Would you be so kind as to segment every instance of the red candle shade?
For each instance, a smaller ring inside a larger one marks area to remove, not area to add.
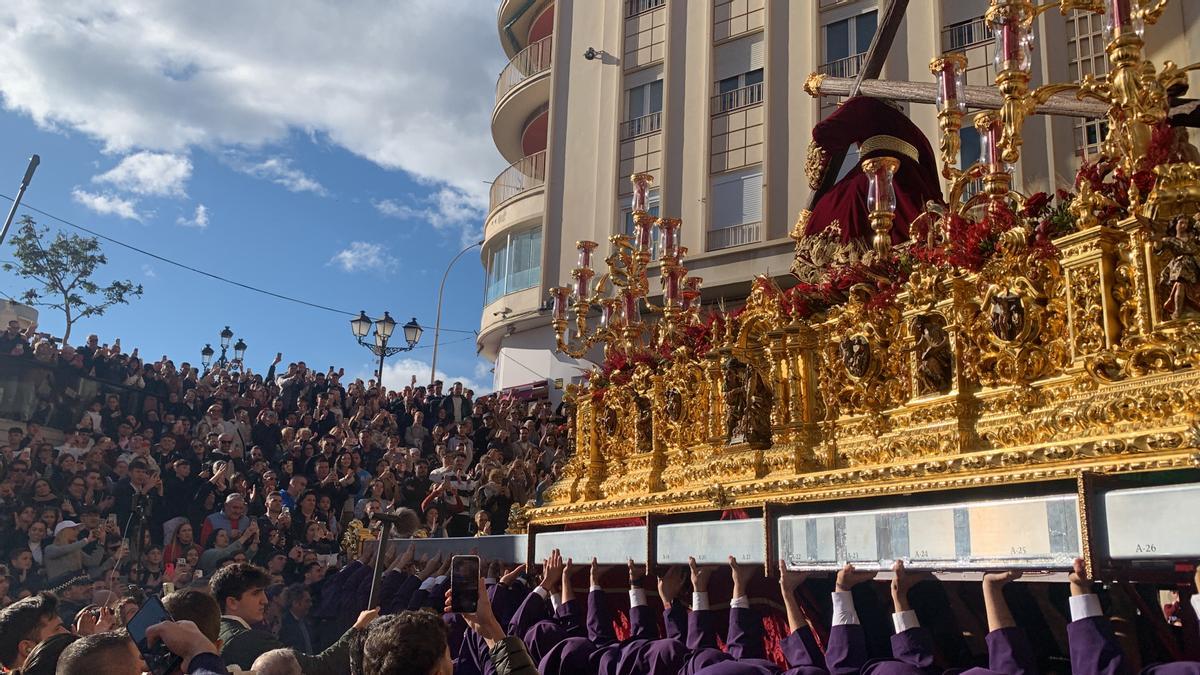
[[[1031,61],[1029,51],[1031,46],[1030,35],[1022,23],[1019,15],[1005,15],[992,24],[996,39],[996,45],[995,64],[998,71],[1013,70],[1022,70],[1028,72],[1031,66]]]
[[[981,135],[983,160],[989,167],[992,172],[1003,172],[1007,169],[1002,159],[998,145],[1001,132],[1001,121],[998,114],[992,111],[978,114],[975,119],[975,126]]]
[[[589,268],[584,267],[582,268],[577,268],[571,272],[576,281],[575,290],[576,299],[580,301],[584,301],[589,297],[588,288],[590,280],[593,275],[593,271]]]
[[[956,111],[964,114],[966,110],[965,83],[965,73],[966,59],[964,55],[955,53],[934,60],[933,69],[938,81],[936,104],[939,111]]]

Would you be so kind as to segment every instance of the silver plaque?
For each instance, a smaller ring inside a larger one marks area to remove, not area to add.
[[[599,564],[608,565],[626,564],[631,557],[637,564],[646,564],[647,539],[646,528],[642,526],[541,533],[536,534],[534,542],[536,563],[548,557],[556,547],[564,559],[572,558],[576,565],[588,564],[594,556]]]
[[[687,564],[689,556],[696,558],[697,562],[709,564],[727,564],[729,556],[734,556],[741,563],[762,564],[764,560],[764,539],[763,524],[760,519],[747,519],[659,525],[656,534],[656,563],[661,564]]]
[[[971,570],[1003,567],[1017,569],[1051,569],[1068,567],[1081,550],[1076,495],[1071,495],[938,505],[900,509],[883,509],[780,517],[777,526],[779,552],[789,569],[834,570],[849,562],[862,569],[889,570],[894,560],[902,560],[912,569],[943,570]]]
[[[1110,558],[1115,559],[1135,559],[1200,558],[1200,526],[1189,519],[1200,513],[1200,484],[1181,485],[1114,490],[1104,495],[1106,517],[1104,525],[1107,535]]]
[[[524,563],[527,556],[527,535],[519,535],[497,535],[481,537],[429,538],[399,539],[395,537],[392,541],[397,553],[401,552],[412,542],[415,546],[416,557],[431,556],[439,552],[445,555],[464,555],[477,554],[489,560],[497,560],[510,564]]]

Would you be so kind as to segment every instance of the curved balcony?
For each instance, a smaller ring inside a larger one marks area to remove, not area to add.
[[[542,151],[522,158],[509,166],[500,173],[491,185],[489,209],[484,228],[485,240],[490,240],[494,235],[515,225],[526,223],[542,214],[544,210],[543,188],[545,179],[546,161],[546,152]],[[537,200],[525,198],[537,195]]]
[[[492,125],[493,138],[501,154],[508,160],[515,163],[522,158],[521,138],[524,124],[537,109],[549,101],[553,40],[552,36],[533,43],[514,56],[502,71],[496,85],[496,105],[493,112]]]

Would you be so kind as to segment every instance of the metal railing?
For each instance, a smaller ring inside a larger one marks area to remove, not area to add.
[[[151,392],[125,386],[119,383],[83,374],[79,369],[63,364],[48,364],[32,358],[0,355],[0,417],[25,423],[33,422],[47,428],[63,431],[74,430],[92,401],[112,395],[119,398],[122,411],[138,416],[146,409],[161,410],[166,401]]]
[[[500,173],[491,186],[489,211],[495,209],[499,204],[526,191],[542,186],[545,180],[546,152],[540,151],[516,161]]]
[[[666,0],[626,0],[626,18],[633,17],[653,10],[662,7],[666,4]]]
[[[661,130],[661,111],[659,111],[623,122],[621,125],[621,136],[622,140],[626,140],[639,136],[655,132]]]
[[[763,84],[761,82],[713,96],[712,101],[713,114],[719,114],[761,103],[763,95]]]
[[[944,27],[941,32],[942,52],[948,52],[961,51],[990,40],[992,36],[984,16],[971,19]]]
[[[502,100],[503,96],[524,81],[549,69],[552,61],[552,35],[531,44],[513,57],[501,72],[497,82],[496,91],[496,101]]]
[[[818,69],[820,73],[833,77],[855,77],[858,73],[866,59],[866,54],[865,52],[822,64]]]
[[[714,251],[760,242],[761,222],[742,224],[715,230],[709,230],[706,234],[706,251]]]

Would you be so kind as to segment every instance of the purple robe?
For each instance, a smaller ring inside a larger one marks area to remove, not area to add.
[[[825,658],[826,668],[830,675],[858,675],[866,664],[867,658],[867,651],[864,632],[860,624],[844,624],[831,627],[828,641],[826,647]]]

